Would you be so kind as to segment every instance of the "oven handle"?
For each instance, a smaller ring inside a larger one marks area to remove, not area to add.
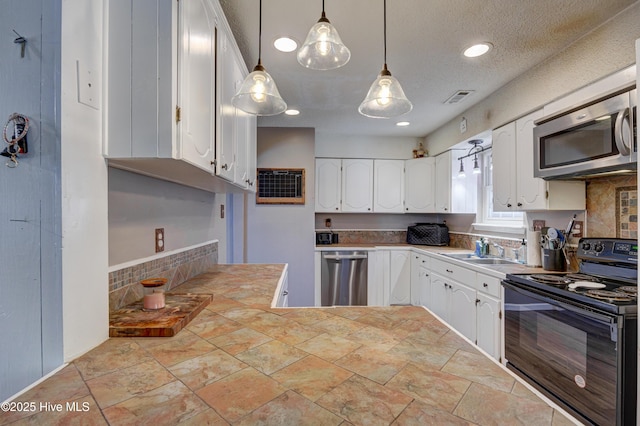
[[[616,324],[618,328],[622,328],[622,322],[615,316],[611,316],[602,314],[588,310],[582,309],[576,306],[569,304],[563,302],[520,287],[509,282],[502,281],[502,285],[511,289],[512,290],[529,297],[537,299],[552,305],[558,306],[562,308],[573,312],[610,325]]]

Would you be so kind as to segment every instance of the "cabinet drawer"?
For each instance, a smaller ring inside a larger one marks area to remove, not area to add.
[[[476,289],[478,290],[498,298],[500,298],[500,279],[496,277],[479,273],[477,274]]]
[[[431,270],[446,278],[451,279],[473,287],[476,280],[476,272],[470,269],[447,262],[432,257],[431,262]]]

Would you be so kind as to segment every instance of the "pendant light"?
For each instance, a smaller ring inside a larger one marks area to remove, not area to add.
[[[237,108],[250,114],[263,116],[276,115],[285,111],[287,107],[286,103],[280,95],[275,83],[272,78],[266,71],[261,62],[262,9],[262,0],[260,0],[259,19],[259,53],[258,62],[254,69],[244,80],[240,88],[236,94],[232,99],[232,104]]]
[[[297,59],[300,64],[305,67],[316,70],[326,70],[338,68],[346,64],[350,58],[350,51],[342,42],[340,36],[335,28],[326,17],[324,7],[324,0],[322,2],[322,13],[321,17],[318,21],[310,30],[305,41],[297,53]]]
[[[407,113],[412,110],[412,105],[405,95],[400,84],[397,79],[393,77],[387,68],[386,28],[386,0],[384,0],[384,65],[380,74],[371,87],[365,99],[359,106],[358,111],[363,115],[374,118],[389,118],[401,115]]]

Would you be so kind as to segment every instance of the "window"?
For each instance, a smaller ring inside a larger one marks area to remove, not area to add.
[[[521,233],[524,226],[524,214],[521,212],[495,212],[493,209],[493,202],[492,161],[491,150],[487,150],[479,155],[479,159],[482,165],[482,174],[480,194],[477,218],[478,223],[474,223],[474,228],[480,230],[487,230],[492,229],[504,232],[516,232]]]

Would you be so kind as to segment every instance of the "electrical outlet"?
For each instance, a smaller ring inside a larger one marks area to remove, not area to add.
[[[325,227],[330,228],[332,223],[331,218],[326,218],[325,221]]]
[[[220,205],[220,218],[223,219],[225,218],[225,207],[224,205]]]
[[[571,233],[571,237],[578,238],[582,238],[583,236],[583,221],[575,221]]]
[[[164,250],[165,244],[165,237],[164,228],[156,228],[155,231],[155,251],[156,253],[165,251]]]

